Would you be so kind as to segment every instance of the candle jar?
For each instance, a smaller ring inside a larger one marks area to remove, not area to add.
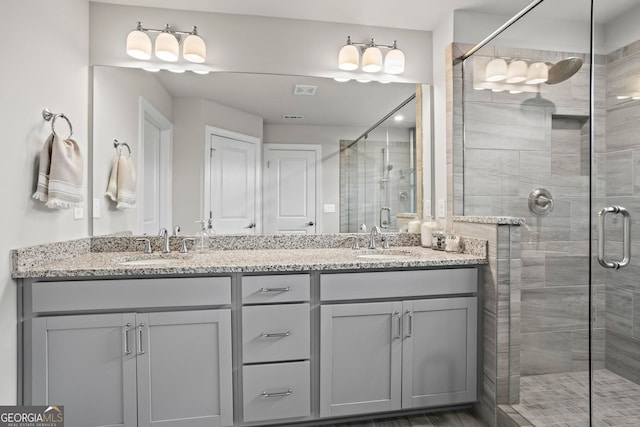
[[[452,233],[448,233],[445,237],[445,251],[448,252],[459,252],[460,250],[460,236],[458,236]]]

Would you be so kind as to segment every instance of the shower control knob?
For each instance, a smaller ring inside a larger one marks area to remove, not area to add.
[[[309,221],[307,224],[307,226],[313,226],[314,224],[314,222],[313,221]]]

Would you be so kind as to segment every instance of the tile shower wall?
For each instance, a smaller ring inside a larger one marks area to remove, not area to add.
[[[386,206],[390,207],[391,217],[390,229],[397,231],[396,214],[401,213],[415,212],[415,176],[413,166],[411,162],[411,143],[407,141],[380,141],[366,140],[340,152],[340,232],[358,232],[360,224],[366,224],[368,228],[373,225],[380,225],[380,209]],[[388,150],[388,164],[392,168],[384,172],[383,156],[387,155],[383,150]],[[342,147],[348,146],[349,141],[341,141]]]
[[[526,375],[588,370],[589,308],[589,278],[588,274],[589,250],[589,67],[585,66],[567,81],[554,85],[540,85],[540,94],[515,94],[473,90],[472,69],[468,60],[464,69],[464,170],[463,179],[465,215],[504,215],[526,218],[527,225],[521,229],[520,292],[513,293],[517,302],[521,302],[519,374]],[[552,62],[571,56],[585,57],[577,53],[525,50],[519,50],[485,48],[480,54],[485,57],[524,57]],[[530,191],[540,187],[549,189],[554,198],[554,209],[548,216],[536,216],[529,211],[527,202]],[[604,323],[601,315],[595,335],[596,367],[604,366]],[[604,275],[598,279],[597,297],[604,298]],[[604,65],[598,65],[597,76],[604,77]]]
[[[617,101],[617,96],[632,94],[638,90],[637,77],[640,72],[640,42],[636,42],[608,55],[607,64],[606,146],[598,146],[596,154],[599,176],[606,177],[606,186],[599,191],[606,191],[606,206],[621,205],[627,208],[632,216],[632,250],[631,264],[623,269],[606,271],[606,317],[605,348],[606,368],[630,380],[640,384],[640,283],[637,279],[640,275],[640,223],[638,217],[640,210],[640,119],[640,102],[632,100]],[[608,224],[607,237],[607,253],[613,258],[619,258],[621,247],[620,221],[614,219]]]

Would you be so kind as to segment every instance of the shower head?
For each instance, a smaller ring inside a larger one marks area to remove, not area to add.
[[[583,63],[582,59],[577,57],[569,57],[554,64],[550,66],[548,73],[548,79],[545,83],[551,85],[560,83],[568,79],[574,75],[581,67]]]

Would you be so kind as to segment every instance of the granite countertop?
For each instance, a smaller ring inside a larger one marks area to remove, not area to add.
[[[415,268],[475,265],[487,263],[486,255],[463,253],[452,253],[427,249],[417,246],[404,247],[392,247],[391,252],[397,257],[377,259],[355,257],[353,249],[340,248],[288,249],[248,250],[216,250],[203,253],[193,253],[183,254],[175,252],[166,255],[159,253],[147,255],[137,252],[88,252],[64,259],[33,265],[27,265],[13,268],[13,278],[43,278],[174,275],[215,274],[239,272],[265,272],[359,270],[393,268]],[[134,265],[121,263],[133,261]]]

